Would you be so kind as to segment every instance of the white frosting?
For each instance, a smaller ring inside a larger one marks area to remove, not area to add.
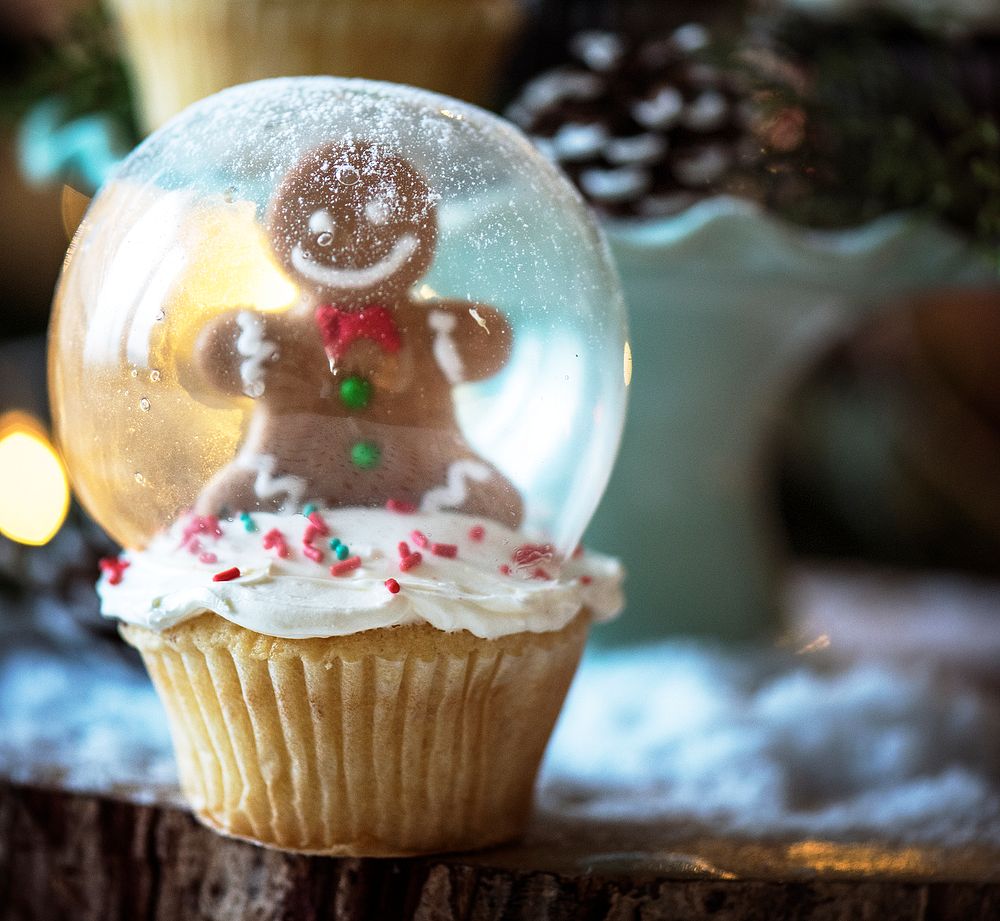
[[[265,387],[264,372],[264,365],[278,356],[278,352],[276,344],[264,338],[264,324],[260,315],[250,311],[241,311],[235,319],[240,330],[236,343],[237,352],[244,358],[240,365],[240,374],[243,392],[254,399],[263,395]]]
[[[244,520],[210,522],[200,531],[192,531],[193,517],[183,518],[153,540],[145,550],[124,554],[129,565],[116,586],[103,576],[98,585],[104,615],[159,631],[209,611],[257,633],[292,638],[344,635],[382,627],[424,622],[444,631],[466,630],[485,639],[524,631],[543,632],[561,629],[585,607],[597,621],[615,617],[622,607],[620,563],[610,557],[589,553],[564,561],[548,558],[515,560],[515,551],[531,543],[526,536],[494,522],[446,512],[404,514],[381,509],[347,508],[319,513],[330,534],[313,536],[310,545],[323,556],[315,561],[303,552],[311,521],[298,513],[255,513],[250,517],[255,530],[247,532]],[[330,566],[338,562],[328,543],[334,536],[348,545],[349,558],[360,557],[360,566],[344,575],[331,575]],[[432,543],[456,546],[455,558],[435,554],[430,546],[421,548],[410,534],[417,529]],[[401,572],[400,541],[421,554],[421,563]],[[289,550],[286,559],[265,535],[278,528]],[[213,581],[214,574],[238,567],[240,575],[229,581]],[[218,561],[205,564],[198,558],[208,549]],[[385,583],[390,578],[398,581],[399,593],[391,593]],[[478,526],[484,530],[481,539],[475,541],[470,532]]]
[[[419,248],[419,241],[416,236],[406,233],[399,237],[388,254],[382,259],[371,265],[358,268],[340,268],[333,265],[319,263],[310,258],[299,243],[294,246],[291,253],[291,261],[294,269],[309,280],[335,288],[348,289],[359,289],[373,286],[396,274]]]
[[[435,335],[432,349],[435,360],[449,382],[454,385],[461,383],[464,378],[464,367],[456,344],[451,334],[457,321],[453,315],[445,311],[437,310],[431,310],[428,315],[428,323]]]
[[[466,480],[471,479],[477,482],[484,482],[490,478],[491,474],[490,468],[480,462],[470,459],[464,459],[453,462],[448,468],[445,484],[428,490],[422,498],[421,511],[432,512],[450,508],[457,508],[465,503],[467,496]]]

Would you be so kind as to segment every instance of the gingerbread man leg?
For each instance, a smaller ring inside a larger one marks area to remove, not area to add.
[[[448,468],[445,482],[426,492],[421,502],[421,511],[451,510],[499,521],[513,529],[519,528],[523,514],[523,502],[517,489],[492,466],[477,458],[467,457],[452,462]]]
[[[196,504],[196,511],[201,514],[219,515],[226,512],[233,514],[242,511],[257,511],[298,510],[305,501],[306,482],[299,477],[277,472],[275,458],[270,455],[241,455],[215,475],[202,492]]]

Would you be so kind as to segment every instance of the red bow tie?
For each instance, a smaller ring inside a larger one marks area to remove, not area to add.
[[[397,353],[401,346],[401,337],[390,310],[378,305],[367,306],[360,310],[349,310],[330,305],[320,305],[315,312],[315,319],[321,334],[326,352],[331,361],[337,361],[355,340],[366,339],[376,342],[386,352]]]

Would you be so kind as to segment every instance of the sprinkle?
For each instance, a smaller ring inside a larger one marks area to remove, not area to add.
[[[306,545],[311,545],[314,539],[319,533],[318,529],[311,523],[307,525],[307,526],[303,535],[303,543]]]
[[[532,574],[532,578],[536,579],[545,580],[551,579],[551,577],[547,571],[540,567],[539,567],[534,570]]]
[[[237,567],[232,567],[232,568],[216,573],[213,577],[213,582],[224,582],[233,580],[239,578],[241,575],[241,570]]]
[[[106,576],[107,582],[111,585],[117,585],[121,583],[123,575],[125,569],[129,568],[131,562],[119,558],[110,557],[99,560],[99,567],[102,573]]]
[[[274,549],[280,558],[288,558],[289,552],[286,541],[279,529],[275,528],[265,534],[263,538],[263,545],[264,549]]]
[[[436,542],[431,544],[431,551],[433,555],[449,558],[456,558],[458,549],[457,545],[438,543]]]
[[[339,560],[344,560],[348,557],[350,552],[348,545],[342,543],[336,548],[335,553]]]
[[[504,575],[511,575],[511,567],[507,564],[501,564],[499,568],[500,573]]]
[[[222,531],[217,517],[209,515],[203,516],[193,515],[183,529],[181,546],[189,547],[197,534],[207,534],[216,538],[222,538]]]
[[[218,558],[216,554],[209,552],[204,552],[199,555],[199,561],[203,563],[210,564],[214,564],[218,562]]]
[[[422,562],[422,555],[418,552],[413,552],[401,560],[399,566],[400,570],[404,572],[408,571],[418,565]]]
[[[397,580],[390,578],[384,581],[385,586],[391,594],[397,594],[400,590],[400,586]]]
[[[404,541],[400,541],[397,547],[400,558],[404,558],[410,555],[411,551],[408,543]]]
[[[389,499],[386,503],[386,509],[390,511],[402,514],[411,514],[417,511],[417,507],[415,504],[396,499]]]
[[[524,544],[516,549],[512,556],[514,563],[519,567],[525,567],[532,566],[540,562],[551,560],[554,552],[551,544],[545,544],[541,545],[533,544]]]
[[[480,542],[484,539],[485,533],[485,528],[481,525],[476,525],[469,529],[468,535],[469,539],[475,542]]]
[[[311,545],[307,545],[303,546],[303,553],[306,557],[315,562],[318,563],[322,562],[324,555],[322,550]]]
[[[309,503],[304,506],[302,513],[305,517],[310,518],[316,511],[316,505],[313,503]]]
[[[314,510],[307,515],[307,517],[311,525],[319,535],[325,537],[330,534],[329,528],[318,512]]]
[[[582,575],[579,580],[582,585],[587,586],[591,584],[593,580],[590,575]]]
[[[361,559],[358,555],[334,564],[330,568],[331,575],[338,577],[346,575],[361,566]]]
[[[329,542],[329,546],[331,550],[335,550],[342,544],[339,538],[333,537]]]
[[[418,530],[411,531],[411,538],[416,545],[421,548],[427,548],[429,544],[429,541],[425,534]]]
[[[250,532],[256,532],[258,529],[256,524],[248,512],[243,512],[238,516],[243,524],[245,531]]]

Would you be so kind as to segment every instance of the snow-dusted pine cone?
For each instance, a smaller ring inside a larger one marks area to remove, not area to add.
[[[548,156],[559,164],[598,211],[618,217],[651,217],[676,213],[704,196],[731,189],[741,163],[753,157],[756,146],[749,135],[747,96],[735,74],[712,63],[711,37],[705,27],[694,23],[682,26],[666,37],[635,43],[614,32],[588,31],[576,34],[569,43],[570,62],[536,76],[525,85],[506,113]]]

